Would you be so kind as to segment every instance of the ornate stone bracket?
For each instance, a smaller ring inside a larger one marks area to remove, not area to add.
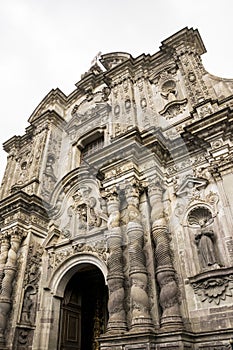
[[[210,303],[213,302],[218,305],[220,304],[221,300],[225,300],[227,296],[232,298],[233,294],[232,290],[233,288],[233,268],[220,268],[220,269],[204,272],[195,276],[188,278],[193,288],[195,293],[199,296],[202,302],[207,301]]]

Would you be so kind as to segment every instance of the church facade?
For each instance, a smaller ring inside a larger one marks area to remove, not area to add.
[[[30,350],[105,350],[109,349],[120,350],[140,349],[145,350],[191,350],[230,349],[233,334],[233,80],[215,77],[206,71],[200,58],[206,49],[197,30],[185,28],[162,42],[159,51],[153,55],[143,54],[136,58],[127,53],[119,52],[102,55],[76,85],[75,90],[68,96],[58,89],[49,92],[32,114],[24,135],[13,137],[3,144],[8,157],[0,195],[0,349]]]

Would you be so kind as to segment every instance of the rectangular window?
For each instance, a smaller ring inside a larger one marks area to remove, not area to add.
[[[103,148],[104,142],[104,137],[102,136],[97,139],[87,144],[82,151],[82,159],[85,158],[90,155],[93,154],[100,149]]]

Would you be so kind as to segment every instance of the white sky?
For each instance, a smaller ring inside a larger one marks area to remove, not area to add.
[[[233,46],[232,42],[233,30],[233,23],[232,16],[233,0],[81,0],[0,0],[0,41],[1,45],[0,66],[1,125],[0,130],[0,145],[14,135],[22,135],[28,125],[27,120],[33,111],[48,92],[53,88],[59,87],[67,95],[75,89],[74,85],[80,78],[81,74],[88,70],[95,55],[100,51],[104,53],[119,51],[129,52],[135,57],[143,53],[148,53],[152,54],[158,51],[162,41],[186,26],[199,30],[207,51],[202,57],[205,68],[211,73],[220,77],[233,78]],[[0,178],[2,178],[6,162],[6,154],[0,147]]]

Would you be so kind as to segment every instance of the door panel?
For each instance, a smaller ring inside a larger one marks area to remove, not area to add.
[[[62,321],[63,323],[62,328],[62,332],[61,349],[64,350],[70,350],[74,349],[77,350],[81,350],[81,315],[80,308],[79,308],[75,305],[73,309],[69,307],[63,307],[63,314]]]
[[[85,265],[83,271],[78,272],[71,278],[66,287],[61,307],[60,321],[59,350],[99,350],[98,337],[103,334],[106,328],[107,316],[107,291],[102,273],[97,268],[90,265]]]

